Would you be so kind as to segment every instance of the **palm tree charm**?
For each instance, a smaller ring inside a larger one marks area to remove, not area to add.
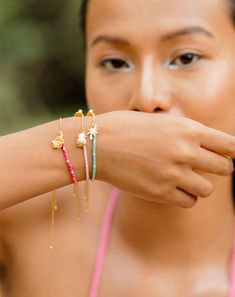
[[[87,133],[89,137],[90,135],[90,140],[93,140],[94,136],[98,133],[98,129],[96,124],[92,124],[92,127],[88,129],[88,133]]]

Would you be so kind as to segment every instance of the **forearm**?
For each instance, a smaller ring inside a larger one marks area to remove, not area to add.
[[[71,177],[67,168],[61,149],[54,149],[50,143],[58,133],[59,119],[33,128],[1,137],[0,138],[0,210],[36,196],[40,195],[72,183]],[[85,180],[85,166],[83,154],[83,149],[76,147],[75,140],[81,128],[81,118],[70,117],[63,120],[62,129],[64,133],[65,145],[68,151],[70,160],[75,170],[75,173],[78,181]],[[91,173],[92,147],[92,142],[88,139],[87,144],[87,148],[89,167]],[[86,117],[84,122],[86,130],[90,126],[91,118]]]

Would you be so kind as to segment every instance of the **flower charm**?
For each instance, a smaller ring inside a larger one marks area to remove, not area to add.
[[[52,144],[53,148],[57,149],[61,149],[64,143],[64,140],[63,135],[61,132],[59,135],[55,137],[55,138],[52,142]]]
[[[98,129],[96,124],[93,124],[91,128],[89,129],[88,130],[88,135],[90,136],[90,140],[93,140],[93,137],[98,133]]]

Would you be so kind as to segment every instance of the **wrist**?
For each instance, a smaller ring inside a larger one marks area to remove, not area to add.
[[[98,128],[97,141],[97,168],[96,179],[105,182],[110,182],[109,178],[110,174],[109,175],[110,165],[111,163],[109,155],[110,151],[110,145],[112,134],[111,132],[110,117],[107,112],[103,114],[100,114],[96,116],[96,120]]]

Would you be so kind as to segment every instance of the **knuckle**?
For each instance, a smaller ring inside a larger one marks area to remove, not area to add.
[[[185,151],[184,156],[185,154],[185,159],[187,163],[191,163],[194,162],[197,157],[197,154],[192,149],[190,150]]]
[[[157,196],[162,199],[164,199],[170,195],[171,191],[170,187],[166,185],[161,186],[159,189],[158,187],[156,194],[155,192],[155,196]]]
[[[195,123],[193,122],[195,121],[188,121],[184,128],[184,135],[190,138],[193,138],[198,135],[197,134],[198,129]]]
[[[190,163],[194,161],[197,157],[196,151],[192,149],[192,147],[186,144],[181,144],[183,143],[179,144],[178,145],[176,149],[175,159],[177,163]]]
[[[200,128],[201,130],[201,125],[200,123],[188,118],[184,118],[183,125],[183,131],[184,135],[190,137],[190,138],[193,137],[198,136],[199,132]]]
[[[165,177],[167,181],[175,181],[179,180],[180,176],[179,170],[173,166],[169,167],[168,169],[166,169],[165,173]]]

